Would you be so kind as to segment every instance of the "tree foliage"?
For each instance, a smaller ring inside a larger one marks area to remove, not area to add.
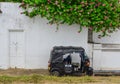
[[[114,31],[118,30],[120,25],[120,9],[119,0],[23,0],[22,4],[20,5],[26,10],[23,13],[31,17],[38,16],[36,15],[41,15],[42,17],[46,17],[49,21],[50,24],[58,24],[56,25],[63,24],[68,24],[70,25],[75,24],[79,24],[80,26],[80,32],[83,27],[86,27],[93,31],[97,32],[101,32],[101,36],[105,36]]]

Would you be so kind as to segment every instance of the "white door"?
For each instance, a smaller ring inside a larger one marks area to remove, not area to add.
[[[9,50],[9,55],[10,56],[9,59],[10,57],[9,62],[11,68],[24,68],[25,66],[25,41],[24,37],[25,39],[24,35],[24,31],[22,30],[10,30],[9,33],[9,47],[10,45]]]

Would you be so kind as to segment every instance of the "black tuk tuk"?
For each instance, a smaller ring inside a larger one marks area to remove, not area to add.
[[[66,46],[55,46],[51,52],[50,58],[49,60],[48,69],[51,75],[57,76],[68,75],[82,75],[84,73],[85,75],[89,75],[89,76],[93,75],[93,69],[94,68],[90,67],[90,62],[88,57],[85,52],[84,48],[80,47]]]

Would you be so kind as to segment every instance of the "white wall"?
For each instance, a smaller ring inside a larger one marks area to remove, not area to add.
[[[102,37],[100,40],[98,37],[99,34],[94,33],[93,36],[93,42],[96,43],[100,43],[98,44],[94,44],[93,51],[93,66],[94,70],[105,71],[114,71],[112,72],[119,71],[120,73],[120,60],[119,62],[120,56],[120,30],[118,30],[118,31],[111,34],[111,36]]]
[[[9,68],[10,67],[9,64],[9,30],[19,29],[23,29],[25,32],[25,68],[28,69],[45,68],[47,68],[48,61],[50,53],[51,50],[53,46],[80,46],[84,47],[88,52],[87,35],[88,33],[86,28],[85,27],[81,33],[77,33],[77,32],[79,29],[79,25],[75,25],[69,26],[65,25],[61,25],[58,31],[56,33],[56,25],[50,25],[46,23],[49,22],[45,19],[39,17],[41,16],[38,16],[34,18],[33,19],[21,14],[19,14],[23,11],[20,7],[19,9],[19,4],[7,3],[0,3],[2,12],[4,13],[0,14],[0,58],[0,68],[5,69]]]
[[[93,49],[93,66],[94,70],[107,71],[120,71],[120,60],[119,62],[120,56],[120,45],[116,44],[117,45],[113,45],[109,44],[110,45],[102,44],[94,44]]]
[[[98,37],[99,34],[98,33],[94,33],[93,36],[93,42],[97,43],[101,43],[114,44],[120,44],[120,36],[119,38],[120,34],[120,30],[117,31],[113,33],[109,35],[111,36],[102,37],[100,40]]]

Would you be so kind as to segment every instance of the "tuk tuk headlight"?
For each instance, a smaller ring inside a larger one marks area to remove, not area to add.
[[[85,64],[85,66],[89,67],[90,66],[90,62],[88,61],[86,61]]]
[[[86,62],[88,63],[85,65],[89,67],[90,66],[90,62]]]

